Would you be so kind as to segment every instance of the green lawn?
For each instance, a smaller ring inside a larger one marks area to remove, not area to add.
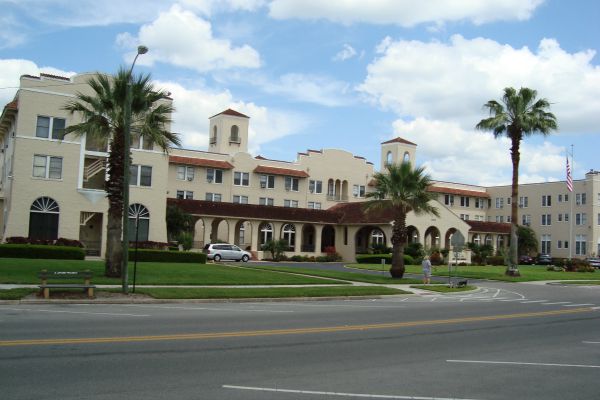
[[[378,284],[406,284],[421,283],[423,279],[409,279],[405,278],[401,279],[394,279],[386,272],[386,276],[380,275],[365,274],[352,272],[333,271],[305,268],[285,266],[273,266],[253,265],[249,264],[243,266],[246,268],[293,273],[337,279],[358,282]]]
[[[136,288],[136,293],[142,293],[158,299],[208,299],[231,298],[276,298],[301,297],[355,296],[392,295],[409,293],[404,291],[385,287],[371,286],[334,286],[330,287],[309,287],[287,288],[178,288]]]
[[[32,293],[39,292],[39,289],[31,288],[13,288],[15,289],[0,290],[0,300],[18,300]]]
[[[459,288],[453,288],[446,285],[412,285],[409,287],[413,288],[431,291],[443,293],[448,293],[461,292],[475,290],[477,287],[469,285]]]
[[[521,274],[521,277],[511,277],[504,275],[506,266],[460,266],[453,270],[452,275],[457,276],[474,279],[484,279],[505,281],[512,282],[518,282],[548,280],[596,280],[600,279],[600,273],[596,272],[587,273],[573,272],[563,272],[547,271],[545,266],[533,266],[523,265],[518,267]],[[381,270],[381,265],[377,264],[349,264],[348,267],[362,269],[377,270]],[[445,265],[436,267],[432,275],[439,276],[448,276],[448,267]],[[420,266],[411,265],[406,267],[406,273],[423,274]]]
[[[252,269],[230,267],[225,265],[209,264],[161,263],[144,262],[137,265],[136,285],[290,285],[319,284],[345,284],[344,282]],[[104,278],[104,265],[102,261],[58,260],[19,259],[0,258],[0,283],[11,284],[39,284],[37,273],[44,268],[50,271],[79,271],[88,269],[94,272],[93,284],[114,284],[119,285],[122,281],[118,278]],[[133,281],[133,263],[129,263],[129,283]]]

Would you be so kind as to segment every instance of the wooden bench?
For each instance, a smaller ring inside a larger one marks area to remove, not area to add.
[[[51,271],[43,270],[38,273],[38,276],[41,280],[40,289],[42,289],[44,298],[49,300],[49,295],[50,289],[65,288],[83,289],[84,293],[87,293],[89,298],[94,298],[94,290],[96,286],[91,284],[92,272],[88,270],[82,271]],[[83,280],[83,283],[66,283],[62,282],[48,283],[49,280],[56,281],[61,281],[67,279],[78,279]]]

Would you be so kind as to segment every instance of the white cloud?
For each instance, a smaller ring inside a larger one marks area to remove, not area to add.
[[[455,34],[448,43],[434,41],[428,42],[385,39],[377,46],[379,56],[368,67],[368,76],[358,88],[371,100],[401,116],[419,116],[434,120],[448,120],[457,121],[465,128],[471,128],[480,120],[486,116],[481,106],[490,99],[500,99],[504,86],[536,88],[540,97],[545,97],[552,103],[551,110],[557,117],[562,132],[590,132],[596,130],[600,123],[600,96],[600,67],[591,63],[595,53],[592,49],[571,54],[562,49],[557,41],[552,39],[543,39],[535,52],[526,47],[516,48],[483,38],[467,39]]]
[[[127,33],[121,34],[117,37],[117,43],[125,47],[130,47],[134,44],[140,43],[149,47],[150,51],[139,60],[140,64],[150,65],[158,61],[192,69],[200,72],[237,67],[256,68],[260,66],[260,57],[257,51],[248,45],[234,48],[229,40],[214,38],[210,22],[179,6],[175,5],[166,12],[161,13],[154,21],[141,27],[137,36],[134,37]],[[126,58],[132,58],[132,54],[128,54]]]
[[[426,166],[428,172],[437,180],[464,182],[488,186],[495,185],[510,184],[512,167],[510,156],[510,141],[504,137],[495,139],[491,133],[481,132],[470,129],[463,129],[458,123],[428,120],[424,118],[417,118],[408,122],[400,119],[393,122],[394,136],[399,136],[418,144],[417,164]],[[547,142],[537,145],[521,142],[520,183],[542,182],[550,175],[560,176],[565,167],[564,149]]]
[[[357,55],[356,51],[353,47],[348,44],[343,44],[343,49],[336,54],[333,58],[334,61],[344,61],[353,57]]]
[[[271,17],[278,19],[296,18],[301,19],[325,19],[346,24],[357,22],[380,24],[395,24],[406,27],[410,27],[422,23],[438,23],[467,20],[475,24],[480,24],[502,20],[528,20],[534,11],[544,0],[430,0],[426,1],[402,0],[331,0],[327,1],[317,0],[272,0],[269,6]]]
[[[174,100],[176,111],[173,116],[172,130],[181,134],[183,147],[199,149],[206,149],[208,142],[208,118],[228,108],[232,108],[250,117],[249,139],[252,153],[257,154],[261,145],[282,137],[297,133],[306,127],[306,119],[299,115],[285,111],[271,109],[252,103],[247,103],[240,101],[236,101],[228,90],[215,91],[205,88],[197,88],[191,89],[175,82],[165,81],[156,81],[155,86],[171,92],[171,96]]]
[[[353,101],[349,84],[324,76],[295,73],[289,73],[280,77],[278,81],[257,80],[254,83],[259,85],[267,93],[280,95],[298,101],[312,103],[330,107],[334,107],[346,105]]]

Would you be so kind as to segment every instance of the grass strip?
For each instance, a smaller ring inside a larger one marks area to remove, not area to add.
[[[409,294],[405,291],[385,287],[371,286],[330,286],[328,287],[269,288],[140,288],[136,288],[136,293],[140,293],[145,294],[157,299],[223,299],[256,298],[279,298],[302,297],[322,297],[345,296],[365,296]]]
[[[31,294],[39,291],[39,289],[31,288],[14,288],[12,289],[0,290],[0,300],[19,300]]]
[[[335,271],[315,269],[280,266],[245,265],[244,268],[276,271],[321,277],[344,280],[355,282],[360,282],[378,284],[410,284],[423,282],[421,279],[412,279],[410,278],[396,279],[389,276],[382,276],[352,272]]]
[[[458,288],[458,287],[454,288],[443,285],[412,285],[409,287],[413,288],[443,293],[447,293],[462,292],[466,291],[475,290],[477,287],[469,285],[462,287]]]

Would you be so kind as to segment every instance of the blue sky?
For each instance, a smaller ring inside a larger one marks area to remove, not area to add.
[[[7,102],[13,98],[20,74],[46,72],[67,75],[89,71],[115,72],[120,65],[130,64],[137,44],[145,44],[151,51],[137,60],[136,72],[151,73],[157,86],[171,91],[177,109],[173,129],[181,134],[186,148],[206,149],[208,117],[229,107],[251,116],[251,151],[269,158],[294,161],[297,152],[312,148],[341,148],[379,164],[379,143],[399,135],[418,144],[417,164],[424,164],[434,179],[487,185],[509,183],[511,170],[507,140],[495,140],[491,134],[473,131],[476,123],[486,116],[481,106],[490,99],[499,99],[505,86],[534,88],[551,102],[561,130],[547,137],[527,137],[522,147],[521,182],[564,180],[565,147],[575,146],[575,180],[591,169],[599,169],[596,159],[600,118],[600,68],[597,52],[600,46],[600,2],[589,0],[560,1],[556,0],[430,0],[426,1],[358,0],[148,0],[144,1],[112,0],[0,0],[4,14],[0,18],[0,101]]]

